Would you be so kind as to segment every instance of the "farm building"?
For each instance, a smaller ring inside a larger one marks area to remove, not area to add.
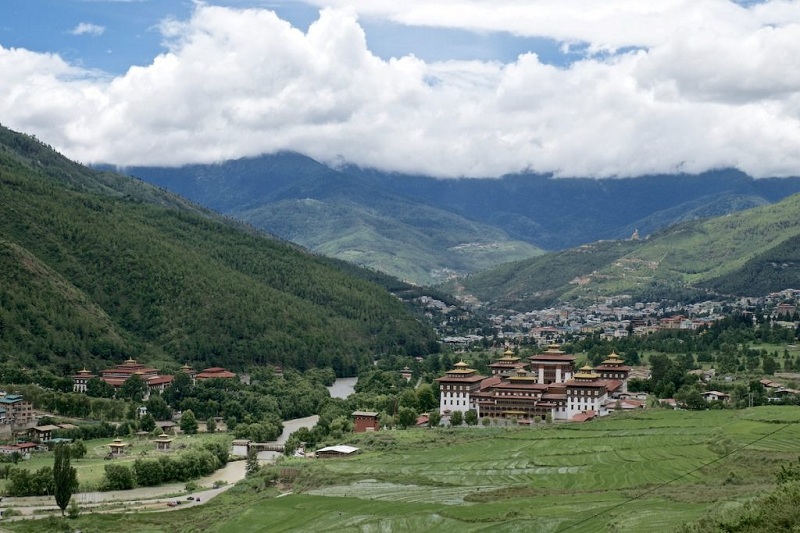
[[[330,446],[322,448],[316,451],[316,456],[319,458],[333,458],[350,456],[358,452],[360,448],[346,445],[337,445],[335,446]]]

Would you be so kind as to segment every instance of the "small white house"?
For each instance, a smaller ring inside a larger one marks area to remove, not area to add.
[[[714,401],[719,401],[726,402],[730,400],[730,395],[722,392],[716,391],[707,391],[701,394],[705,400],[709,402]]]

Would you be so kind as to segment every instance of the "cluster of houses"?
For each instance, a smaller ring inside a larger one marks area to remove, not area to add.
[[[726,309],[737,309],[744,313],[752,312],[758,306],[766,310],[777,324],[794,329],[799,325],[796,316],[800,299],[800,290],[788,289],[765,296],[722,301],[709,301],[665,307],[661,302],[640,302],[630,303],[630,296],[622,295],[607,298],[603,301],[583,308],[568,305],[509,315],[496,315],[490,318],[496,336],[501,339],[530,340],[541,346],[545,346],[560,339],[566,334],[593,334],[598,332],[603,339],[623,338],[632,335],[645,335],[659,330],[672,329],[695,330],[722,318]],[[447,336],[441,340],[447,344],[466,345],[483,340],[483,336],[477,335]],[[794,321],[779,321],[792,316]]]
[[[552,345],[543,353],[528,357],[527,363],[508,349],[500,359],[489,365],[493,376],[482,376],[462,361],[438,380],[440,391],[440,413],[447,418],[454,412],[474,410],[479,417],[514,419],[519,423],[529,423],[537,417],[541,419],[581,421],[604,415],[615,409],[643,408],[645,402],[628,393],[627,384],[632,369],[614,352],[597,367],[584,366],[576,370],[577,356],[565,353],[556,345]]]
[[[162,393],[174,380],[174,375],[161,375],[158,370],[137,362],[135,359],[130,358],[122,363],[108,369],[102,370],[99,376],[84,368],[72,377],[74,391],[85,393],[90,379],[98,377],[116,389],[120,388],[132,376],[137,375],[146,383],[148,391],[147,396],[153,393]],[[193,382],[211,379],[231,379],[238,378],[236,374],[220,367],[208,368],[198,372],[188,365],[184,365],[180,370],[189,376]]]

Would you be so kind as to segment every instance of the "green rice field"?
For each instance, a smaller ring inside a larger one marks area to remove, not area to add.
[[[740,411],[714,410],[704,412],[655,410],[615,415],[581,424],[559,424],[530,428],[475,428],[393,431],[357,435],[346,442],[362,448],[360,455],[345,459],[286,459],[275,470],[297,472],[293,484],[267,489],[260,478],[252,478],[201,508],[159,514],[157,524],[146,514],[115,517],[126,531],[317,532],[519,531],[524,532],[672,531],[711,512],[734,508],[775,486],[775,474],[783,465],[800,457],[800,407],[774,406]],[[90,516],[69,522],[88,531],[106,531],[105,519]],[[1,526],[23,531],[28,525],[8,523]]]

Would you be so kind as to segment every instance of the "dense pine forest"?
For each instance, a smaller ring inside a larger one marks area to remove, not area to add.
[[[0,128],[0,362],[30,369],[47,369],[61,375],[81,368],[98,369],[131,356],[172,369],[185,362],[198,367],[216,365],[237,369],[269,364],[302,370],[313,367],[332,367],[338,375],[350,375],[382,354],[422,355],[437,348],[432,330],[411,314],[402,301],[368,279],[372,273],[355,274],[353,270],[216,214],[138,180],[89,169],[64,158],[36,139]]]

